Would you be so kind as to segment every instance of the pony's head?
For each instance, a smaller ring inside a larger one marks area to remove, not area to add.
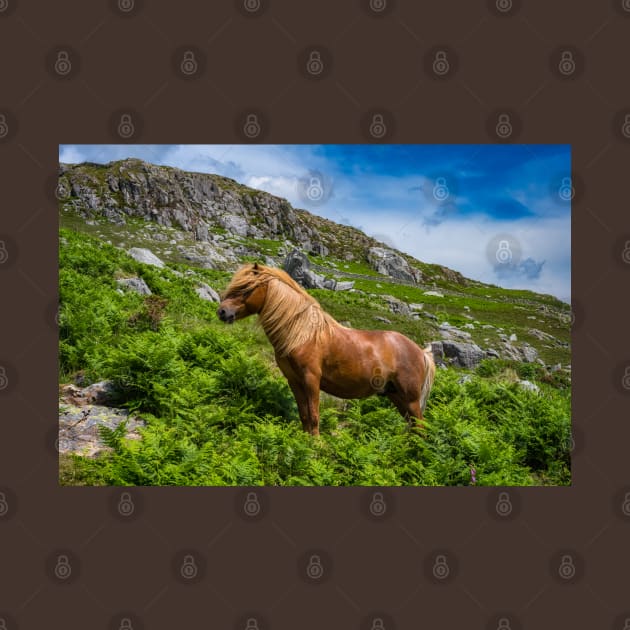
[[[243,266],[235,275],[222,295],[222,299],[218,309],[217,314],[220,320],[230,324],[237,320],[259,313],[264,304],[267,292],[268,277],[265,279],[264,268],[256,263]]]

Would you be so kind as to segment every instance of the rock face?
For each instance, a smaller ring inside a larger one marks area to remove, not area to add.
[[[537,350],[527,343],[523,343],[519,348],[508,341],[504,340],[500,346],[499,354],[503,358],[531,363],[535,362],[538,358],[538,354]]]
[[[134,247],[129,250],[128,254],[137,261],[144,264],[155,266],[159,268],[164,268],[165,265],[163,261],[160,259],[148,249],[142,248],[138,248]]]
[[[382,299],[386,302],[391,312],[402,315],[407,316],[411,316],[411,310],[408,304],[390,295],[381,295]]]
[[[127,410],[95,405],[80,407],[69,405],[60,405],[58,449],[60,454],[67,454],[72,453],[88,457],[94,457],[111,449],[106,446],[100,436],[99,427],[106,427],[113,430],[122,422],[126,422],[126,439],[141,439],[138,429],[144,426],[144,422],[131,416]]]
[[[422,273],[418,269],[411,267],[405,259],[394,251],[381,247],[370,247],[367,253],[367,260],[374,270],[381,274],[416,284],[422,280]]]
[[[141,295],[151,295],[152,293],[150,289],[146,283],[142,278],[136,277],[128,278],[118,279],[117,282],[120,286],[129,290],[135,291]]]
[[[283,264],[284,270],[297,282],[305,288],[310,289],[325,289],[341,291],[342,290],[349,290],[353,288],[355,282],[341,282],[334,279],[327,279],[313,271],[310,267],[310,262],[306,254],[298,250],[294,250],[287,255]]]
[[[538,354],[537,350],[528,344],[524,343],[521,347],[520,350],[524,361],[530,363],[535,362],[538,358]]]
[[[200,283],[196,290],[197,295],[202,299],[207,301],[216,302],[221,302],[220,297],[218,293],[212,288],[208,285],[204,283]]]
[[[59,428],[58,449],[60,454],[72,453],[88,457],[94,457],[109,450],[100,436],[100,427],[106,427],[113,430],[122,422],[126,422],[126,439],[140,439],[139,429],[145,424],[141,419],[130,416],[129,411],[109,406],[115,399],[116,392],[112,383],[107,380],[82,388],[72,385],[66,385],[61,388],[59,406]]]
[[[60,164],[57,192],[63,207],[74,210],[88,219],[103,217],[112,222],[123,222],[128,218],[139,218],[188,232],[198,241],[205,242],[218,227],[236,236],[255,238],[290,239],[321,255],[327,255],[334,237],[325,238],[310,225],[305,213],[298,213],[286,200],[267,193],[246,187],[231,179],[212,174],[188,172],[175,168],[150,164],[134,158],[105,164]],[[368,237],[355,230],[357,240],[369,241]]]
[[[471,339],[471,333],[461,330],[447,322],[444,322],[439,325],[439,330],[440,334],[444,340],[450,340],[459,339],[467,341]]]
[[[436,364],[446,363],[460,367],[472,369],[476,367],[486,355],[485,352],[474,343],[463,343],[451,341],[435,341],[430,344]]]
[[[369,260],[371,265],[385,275],[415,284],[422,282],[422,272],[410,265],[401,254],[350,225],[342,225],[293,207],[286,199],[245,186],[234,180],[214,174],[189,172],[131,158],[103,164],[59,164],[57,193],[62,213],[69,212],[80,215],[86,221],[102,219],[122,226],[129,219],[143,219],[150,225],[156,225],[181,231],[198,246],[212,242],[213,249],[208,252],[177,242],[185,251],[179,253],[189,260],[210,268],[221,269],[234,266],[229,245],[218,238],[246,238],[288,241],[290,249],[297,247],[307,252],[324,257],[331,255],[347,260]],[[441,277],[459,281],[459,273],[441,267]],[[286,255],[287,251],[277,251],[280,256]]]

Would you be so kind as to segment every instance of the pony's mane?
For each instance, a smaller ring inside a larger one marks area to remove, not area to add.
[[[330,334],[333,328],[339,325],[332,316],[325,312],[315,298],[310,295],[283,270],[262,265],[249,264],[242,267],[236,272],[225,291],[225,296],[256,288],[259,284],[267,283],[267,289],[265,301],[259,315],[259,320],[275,350],[281,356],[285,356],[303,344]]]

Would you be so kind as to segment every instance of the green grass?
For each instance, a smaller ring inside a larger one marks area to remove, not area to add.
[[[560,374],[551,379],[541,367],[494,361],[483,362],[469,383],[459,384],[460,370],[439,370],[427,409],[426,434],[413,433],[387,400],[374,397],[359,401],[343,401],[324,395],[321,404],[321,438],[303,433],[291,392],[274,363],[272,348],[252,318],[228,327],[216,320],[216,305],[200,300],[194,292],[198,277],[220,290],[230,278],[227,273],[195,269],[195,277],[179,277],[171,271],[140,265],[122,251],[88,235],[63,228],[60,252],[60,372],[63,383],[80,374],[90,382],[109,378],[118,386],[120,404],[147,421],[140,441],[125,441],[119,431],[103,433],[112,451],[96,459],[65,455],[60,462],[60,483],[74,485],[470,485],[470,468],[476,468],[477,485],[565,485],[570,483],[570,387]],[[373,316],[384,307],[359,294],[314,291],[323,306],[339,319],[349,319],[356,327],[378,328]],[[387,314],[393,327],[424,343],[431,332],[425,323]],[[118,290],[115,278],[136,275],[143,277],[154,294],[148,298]],[[522,391],[514,381],[517,375],[535,381],[541,389],[539,394]]]

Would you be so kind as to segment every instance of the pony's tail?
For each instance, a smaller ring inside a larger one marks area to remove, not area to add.
[[[424,381],[421,389],[420,404],[422,414],[424,414],[428,397],[434,381],[436,368],[433,356],[431,343],[423,350],[425,366],[425,372]]]

